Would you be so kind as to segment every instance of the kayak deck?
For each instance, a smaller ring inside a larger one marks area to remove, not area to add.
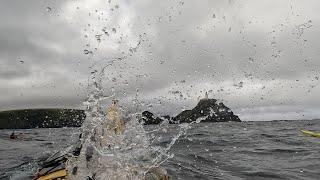
[[[37,180],[54,180],[59,178],[60,179],[66,179],[67,173],[66,169],[62,169],[57,171],[56,171],[43,176],[38,177]]]

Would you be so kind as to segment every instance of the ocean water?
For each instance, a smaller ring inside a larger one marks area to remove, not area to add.
[[[254,121],[237,123],[233,122],[221,123],[205,123],[193,124],[186,134],[181,135],[169,151],[175,155],[162,164],[172,179],[179,179],[183,180],[194,179],[216,179],[227,180],[250,179],[254,180],[265,179],[313,179],[315,180],[320,179],[320,139],[303,135],[299,130],[304,129],[320,131],[320,120],[299,120],[295,121],[278,121],[260,122]],[[62,128],[58,129],[37,129],[15,130],[16,133],[23,133],[22,139],[18,140],[10,140],[9,136],[12,130],[0,130],[0,179],[32,179],[32,175],[37,171],[39,161],[40,162],[54,152],[65,149],[76,142],[79,134],[79,128]],[[177,133],[178,125],[171,125],[164,131],[157,131],[157,136],[161,137],[154,145],[166,146],[170,142],[173,135]],[[156,126],[144,126],[149,131],[158,127]]]

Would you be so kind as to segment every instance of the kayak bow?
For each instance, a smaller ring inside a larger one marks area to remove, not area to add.
[[[314,137],[320,138],[320,133],[313,132],[308,130],[300,130],[303,134]]]

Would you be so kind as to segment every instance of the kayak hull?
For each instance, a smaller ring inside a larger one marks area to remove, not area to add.
[[[313,132],[308,130],[301,130],[302,133],[309,136],[320,138],[320,133]]]

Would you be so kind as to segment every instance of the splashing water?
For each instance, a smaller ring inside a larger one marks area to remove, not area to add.
[[[53,9],[50,7],[46,7],[46,11],[49,12]]]
[[[78,145],[81,149],[79,156],[69,158],[67,165],[70,179],[86,179],[90,178],[95,179],[148,179],[150,172],[157,175],[161,175],[166,174],[165,170],[159,166],[174,155],[170,153],[170,150],[180,136],[184,135],[191,126],[188,124],[181,124],[177,130],[177,134],[173,135],[170,141],[165,147],[152,145],[160,138],[154,135],[159,131],[164,131],[169,128],[169,123],[166,119],[154,129],[150,131],[145,130],[141,122],[141,113],[137,112],[132,113],[124,118],[118,109],[115,103],[104,113],[105,106],[103,102],[115,99],[115,93],[113,89],[109,95],[104,93],[103,81],[105,77],[105,71],[117,61],[122,61],[129,56],[133,56],[138,50],[144,41],[141,34],[139,40],[135,46],[130,46],[127,54],[122,52],[123,57],[113,58],[107,65],[99,66],[103,69],[94,68],[97,64],[92,65],[91,78],[91,84],[88,97],[85,103],[86,107],[86,119],[82,126],[82,134]],[[121,26],[114,26],[109,32],[106,27],[101,28],[103,33],[93,35],[98,43],[103,43],[102,35],[112,36],[121,33]],[[84,54],[94,56],[95,54],[91,51],[85,48]],[[119,9],[119,5],[116,5],[115,9]],[[122,41],[122,35],[118,41]],[[110,78],[115,82],[116,78]],[[162,60],[160,64],[165,63]],[[85,38],[89,38],[86,34]]]
[[[174,137],[171,140],[165,148],[151,145],[157,138],[153,134],[158,131],[167,129],[169,125],[169,121],[165,121],[155,129],[148,132],[139,121],[140,117],[140,113],[133,113],[127,116],[125,124],[115,102],[108,109],[106,114],[104,114],[102,101],[108,99],[114,98],[114,94],[105,97],[103,91],[102,82],[107,65],[100,72],[96,71],[92,74],[92,88],[86,102],[85,103],[87,107],[86,113],[87,117],[82,127],[82,135],[80,139],[81,148],[80,155],[69,158],[67,165],[70,179],[86,179],[89,177],[93,179],[154,179],[155,176],[149,176],[150,172],[154,172],[158,177],[166,174],[166,170],[158,167],[168,159],[174,156],[168,152],[181,135],[185,134],[187,129],[191,127],[187,124],[182,124]]]

